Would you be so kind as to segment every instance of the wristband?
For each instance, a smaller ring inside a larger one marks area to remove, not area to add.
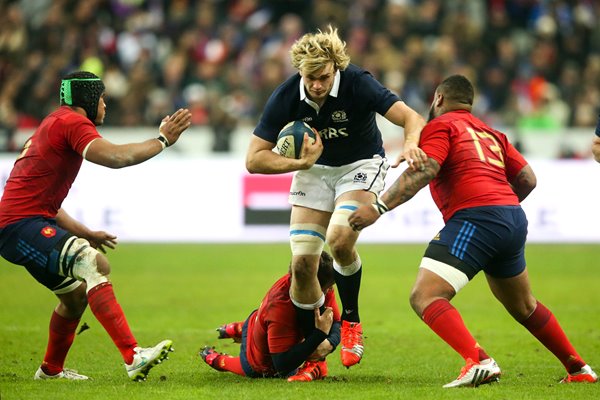
[[[387,205],[378,197],[372,205],[379,215],[383,215],[385,213],[389,211],[389,209]]]
[[[157,139],[161,144],[164,151],[165,148],[170,146],[169,142],[166,137],[162,134],[161,133]]]
[[[596,136],[600,137],[600,116],[599,114],[598,120],[595,131]]]

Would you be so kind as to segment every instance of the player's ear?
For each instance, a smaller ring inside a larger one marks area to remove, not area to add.
[[[439,108],[442,105],[444,101],[444,94],[436,91],[434,99],[434,102],[435,106]]]

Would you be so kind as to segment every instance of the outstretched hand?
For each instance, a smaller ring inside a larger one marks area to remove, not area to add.
[[[105,246],[113,250],[117,244],[117,238],[116,236],[104,231],[92,231],[86,238],[89,242],[92,247],[102,252],[102,253],[106,253]]]
[[[426,161],[428,157],[424,151],[420,149],[416,143],[408,142],[404,145],[403,152],[391,166],[392,168],[396,168],[402,161],[407,161],[409,168],[415,171],[420,171],[424,170]]]
[[[174,114],[170,116],[168,115],[164,117],[160,124],[159,131],[168,141],[168,145],[173,145],[179,138],[183,131],[185,131],[191,124],[191,112],[187,109],[178,109]]]

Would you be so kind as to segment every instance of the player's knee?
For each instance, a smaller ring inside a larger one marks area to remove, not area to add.
[[[413,287],[409,297],[409,302],[411,307],[415,312],[417,315],[422,316],[425,306],[424,307],[425,301],[425,297],[422,292],[417,289],[418,288]]]
[[[515,301],[503,304],[506,309],[513,318],[520,323],[528,319],[535,310],[537,306],[537,300],[531,295],[521,301]]]
[[[100,274],[108,276],[109,275],[111,271],[110,264],[106,256],[100,252],[96,252],[96,259],[97,269]]]
[[[436,300],[443,298],[448,299],[448,296],[431,295],[432,294],[417,288],[413,288],[409,297],[409,302],[411,307],[417,315],[421,316],[426,308],[432,303]]]
[[[57,295],[60,301],[58,308],[58,313],[68,319],[79,319],[84,312],[87,306],[86,285],[82,284],[70,292]]]
[[[107,275],[110,271],[110,266],[105,256],[104,256],[91,246],[87,240],[74,237],[67,241],[61,254],[61,270],[64,275],[72,277],[76,279],[85,281],[87,285],[87,291],[100,284],[108,281]]]
[[[313,279],[316,274],[316,272],[312,272],[311,270],[307,269],[297,269],[293,271],[294,279],[301,284],[304,283],[309,282]]]
[[[297,256],[293,258],[291,269],[294,279],[300,282],[309,282],[317,276],[319,259],[315,256]]]
[[[332,236],[328,238],[327,243],[330,249],[331,253],[333,257],[336,261],[351,260],[353,257],[354,242],[343,236]]]

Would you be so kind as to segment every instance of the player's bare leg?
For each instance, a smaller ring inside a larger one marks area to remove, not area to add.
[[[330,218],[330,213],[293,205],[292,210],[290,228],[290,243],[292,250],[292,259],[291,268],[292,276],[290,292],[290,297],[295,306],[302,331],[306,335],[314,329],[314,309],[323,306],[325,298],[319,283],[317,274],[320,257],[325,241],[325,230]]]
[[[87,305],[86,288],[85,283],[81,283],[72,291],[65,293],[56,294],[60,302],[54,310],[50,321],[49,330],[49,337],[46,351],[43,362],[39,369],[35,373],[34,379],[57,379],[80,380],[88,380],[87,376],[80,374],[73,370],[64,368],[64,363],[69,350],[74,340],[75,332],[81,317]]]
[[[489,286],[495,296],[513,317],[526,328],[550,351],[555,355],[564,366],[568,375],[561,382],[567,383],[574,382],[595,382],[599,379],[595,373],[578,354],[559,324],[552,312],[535,299],[531,291],[527,269],[517,276],[509,278],[496,278],[486,274]]]
[[[359,205],[370,204],[375,200],[375,195],[369,191],[360,191],[352,191],[344,193],[336,199],[336,204],[327,233],[327,241],[334,259],[334,264],[336,283],[343,308],[342,314],[341,349],[340,353],[343,365],[349,367],[358,363],[362,358],[364,350],[362,325],[360,321],[358,301],[362,272],[362,262],[355,248],[359,233],[351,228],[348,222],[348,217]]]
[[[451,305],[450,301],[456,294],[454,287],[445,279],[428,269],[421,267],[411,293],[410,302],[413,309],[432,330],[458,353],[464,358],[465,364],[457,378],[443,387],[450,388],[465,386],[477,386],[499,380],[501,372],[494,359],[490,358],[477,342],[467,328],[458,311]],[[448,270],[454,267],[446,266]]]

